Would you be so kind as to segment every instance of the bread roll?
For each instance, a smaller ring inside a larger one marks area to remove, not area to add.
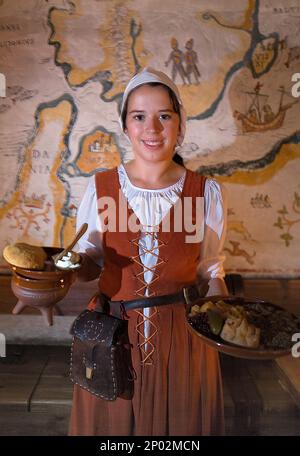
[[[258,348],[260,341],[260,329],[251,324],[244,318],[233,318],[231,317],[226,319],[220,337],[224,340],[231,343],[242,346],[252,348]]]
[[[35,246],[24,243],[17,243],[10,245],[6,246],[3,251],[3,256],[6,261],[12,265],[22,268],[37,270],[43,270],[44,268],[45,261],[47,257],[46,253],[42,247]]]

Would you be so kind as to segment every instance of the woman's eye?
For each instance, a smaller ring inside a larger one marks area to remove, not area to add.
[[[161,116],[160,116],[162,120],[167,120],[171,118],[172,117],[168,114],[161,114]]]
[[[134,114],[134,119],[140,121],[144,120],[144,115],[140,114],[136,114],[135,116]]]

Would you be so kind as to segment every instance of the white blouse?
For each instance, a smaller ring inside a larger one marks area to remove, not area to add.
[[[151,230],[151,226],[159,225],[171,206],[175,204],[182,191],[186,173],[181,178],[178,182],[168,187],[156,190],[143,189],[135,186],[131,183],[122,163],[118,168],[118,174],[121,189],[129,205],[143,226],[139,243],[139,255],[144,267],[144,281],[150,284],[153,273],[148,268],[152,269],[157,260],[158,249],[156,236],[147,236],[147,231]],[[225,258],[222,251],[226,233],[226,218],[227,212],[226,207],[226,193],[223,185],[211,179],[207,179],[205,184],[204,199],[204,237],[200,251],[200,259],[198,267],[198,275],[207,279],[224,277],[223,263]],[[88,222],[88,229],[77,245],[76,251],[85,252],[101,267],[103,263],[103,251],[101,243],[101,221],[97,209],[97,200],[94,175],[89,181],[77,213],[77,230],[83,222]],[[147,296],[147,287],[144,294]],[[154,255],[148,251],[154,251]]]

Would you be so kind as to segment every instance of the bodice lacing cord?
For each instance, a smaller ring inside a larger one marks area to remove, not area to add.
[[[145,231],[144,235],[151,236],[152,240],[151,245],[154,247],[148,249],[142,246],[143,251],[142,254],[149,253],[156,257],[157,261],[155,265],[151,267],[145,265],[141,262],[139,254],[130,258],[143,269],[138,273],[135,276],[141,284],[141,287],[134,291],[136,295],[144,298],[146,288],[148,291],[147,297],[155,296],[157,292],[151,291],[150,286],[159,279],[159,274],[155,271],[156,267],[167,262],[155,252],[157,248],[160,253],[160,248],[166,244],[165,242],[160,240],[156,231]],[[151,307],[151,312],[149,316],[145,315],[142,310],[136,309],[135,311],[141,319],[136,326],[136,330],[143,340],[139,345],[141,352],[142,358],[141,365],[153,365],[153,360],[152,356],[155,350],[155,347],[152,341],[158,331],[157,327],[152,320],[158,312],[156,307]],[[150,283],[144,281],[144,275],[145,271],[153,271],[153,277]],[[145,323],[149,323],[149,334],[147,338],[144,333],[144,327]],[[130,241],[132,244],[140,248],[139,242],[139,238],[136,238]],[[155,245],[155,241],[159,242]]]

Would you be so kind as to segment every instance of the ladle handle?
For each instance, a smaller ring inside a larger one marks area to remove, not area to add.
[[[78,241],[83,235],[86,231],[88,227],[88,225],[87,223],[83,223],[81,227],[70,244],[61,252],[56,256],[56,262],[59,258],[60,259],[68,252],[73,248]]]

